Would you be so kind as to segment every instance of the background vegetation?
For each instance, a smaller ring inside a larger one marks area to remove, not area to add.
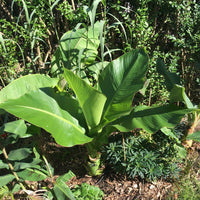
[[[83,28],[87,29],[89,25],[93,25],[97,21],[104,20],[105,22],[99,37],[101,41],[95,60],[109,62],[134,49],[143,48],[149,57],[149,69],[147,75],[148,82],[146,91],[143,95],[139,94],[135,96],[133,104],[137,105],[139,104],[151,106],[153,104],[164,104],[168,102],[170,95],[165,85],[163,76],[157,72],[156,67],[158,58],[162,58],[169,72],[175,73],[181,77],[181,83],[185,88],[185,92],[194,104],[199,104],[200,86],[200,1],[196,0],[138,0],[134,1],[114,0],[102,0],[95,10],[93,7],[94,15],[90,13],[88,8],[92,8],[93,0],[69,0],[0,0],[0,89],[2,89],[14,80],[22,76],[29,74],[44,74],[54,77],[56,76],[52,62],[55,58],[56,53],[62,37],[67,31]],[[106,155],[110,158],[109,165],[118,172],[122,171],[132,177],[138,176],[143,179],[153,180],[162,177],[177,176],[177,164],[180,158],[175,147],[178,144],[176,138],[170,138],[165,134],[161,140],[159,134],[154,134],[152,137],[148,135],[144,137],[134,135],[126,138],[124,144],[119,140],[115,138],[105,149]],[[15,171],[19,170],[18,161],[25,163],[24,166],[30,165],[35,169],[42,165],[42,172],[44,177],[52,176],[52,173],[47,162],[43,162],[37,149],[33,144],[28,146],[25,150],[27,154],[25,158],[19,156],[19,161],[13,159],[10,163],[15,169]],[[18,142],[18,139],[24,139],[24,135],[20,133],[15,136],[11,135],[6,141],[5,146]],[[58,181],[48,195],[51,193],[51,199],[53,194],[62,195],[56,187],[61,187],[62,183]],[[3,115],[0,124],[2,127],[6,123],[13,120],[13,116]],[[90,83],[95,84],[95,79],[87,70],[87,65],[83,68],[89,79]],[[136,170],[128,161],[137,155],[142,154],[134,160],[139,167]],[[81,187],[77,187],[75,195],[80,196]],[[124,160],[124,145],[127,145],[126,160]],[[144,153],[149,163],[140,160]],[[169,163],[162,155],[168,155]],[[134,152],[127,151],[130,145]],[[29,156],[32,156],[33,164],[29,163],[30,159]],[[4,161],[2,167],[9,168]],[[137,149],[141,147],[142,151],[136,153]],[[19,148],[16,153],[21,155]],[[24,173],[21,178],[25,179]],[[73,195],[70,192],[66,195]],[[179,139],[181,135],[177,133]],[[92,188],[94,191],[98,189]],[[104,196],[99,192],[100,196]],[[83,185],[82,188],[87,187]]]

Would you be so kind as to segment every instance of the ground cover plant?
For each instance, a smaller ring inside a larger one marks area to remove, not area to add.
[[[149,135],[149,139],[139,136],[117,143],[120,150],[109,155],[111,159],[114,154],[120,161],[116,167],[121,166],[126,175],[152,180],[169,176],[177,169],[174,164],[181,155],[182,160],[187,153],[181,143],[189,147],[193,146],[189,140],[199,141],[199,131],[194,131],[199,121],[198,80],[199,66],[198,55],[199,51],[198,24],[199,2],[193,1],[156,1],[116,2],[99,0],[91,1],[73,1],[69,2],[56,0],[45,1],[29,0],[10,0],[3,3],[0,10],[2,14],[0,33],[1,71],[0,77],[2,90],[0,92],[0,109],[1,117],[7,116],[6,112],[16,116],[11,119],[21,120],[12,123],[22,122],[31,127],[38,126],[50,133],[58,144],[68,147],[84,144],[87,150],[84,165],[90,175],[101,175],[104,166],[101,158],[102,148],[109,140],[109,134],[120,131],[125,133],[141,127]],[[159,154],[151,150],[153,142],[160,144],[156,138],[158,133],[163,135],[170,147],[162,159]],[[181,140],[173,129],[186,113],[189,128]],[[1,139],[4,143],[10,137],[18,140],[19,134],[7,131],[7,121],[1,122]],[[68,195],[72,195],[71,191],[66,189],[69,193],[63,194],[59,188],[67,188],[66,184],[57,181],[58,185],[53,193],[63,198]],[[28,159],[30,155],[35,159],[33,155],[37,149],[28,147],[28,149],[16,149],[16,155],[25,153]],[[142,153],[152,158],[147,167],[142,167],[145,163],[139,158],[134,160],[134,155]],[[5,158],[1,167],[12,170],[9,165],[15,166],[16,160],[9,160],[1,151]],[[22,165],[29,165],[37,175],[38,166],[42,164],[43,160],[35,164],[22,163],[26,158],[22,157],[19,161]],[[17,170],[5,177],[9,185],[11,180],[18,179]],[[124,147],[130,145],[133,150],[138,145],[144,152],[126,152]],[[171,150],[172,159],[167,166],[164,158]],[[129,157],[141,167],[137,169],[128,163]],[[82,196],[81,191],[88,185],[79,186],[76,194]],[[156,173],[150,173],[155,166],[155,162],[159,166]],[[143,143],[147,143],[150,147],[145,149]],[[44,176],[48,175],[49,171],[41,172]],[[24,132],[21,137],[29,137]],[[19,168],[20,174],[24,170]],[[41,73],[49,75],[33,74]],[[197,103],[196,107],[192,102]],[[36,152],[39,157],[40,152]],[[147,152],[152,152],[151,156]],[[5,160],[9,162],[5,165]],[[28,74],[33,75],[22,76]],[[53,198],[50,194],[49,198]]]
[[[186,154],[186,150],[182,149],[182,155],[179,155],[180,152],[176,145],[178,144],[175,139],[170,138],[160,131],[155,134],[151,135],[145,134],[146,135],[141,134],[134,136],[134,134],[125,134],[111,138],[109,144],[105,148],[105,152],[104,156],[107,163],[113,170],[120,174],[124,174],[128,177],[133,179],[137,177],[141,179],[145,179],[148,181],[154,181],[162,177],[164,179],[178,177],[181,170],[178,166],[178,162],[180,164],[182,159]]]

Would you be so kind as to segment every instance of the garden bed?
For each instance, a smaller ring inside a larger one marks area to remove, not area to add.
[[[200,143],[194,143],[192,148],[188,149],[188,154],[187,158],[185,162],[185,166],[181,166],[183,169],[182,175],[183,175],[181,179],[177,179],[169,178],[168,180],[164,180],[160,179],[156,181],[150,182],[137,178],[131,179],[125,176],[126,175],[116,174],[112,169],[108,168],[105,169],[103,174],[99,176],[95,177],[88,176],[86,171],[83,165],[84,161],[85,152],[86,152],[83,146],[77,146],[70,148],[63,147],[55,143],[50,135],[44,132],[39,139],[40,143],[40,147],[43,152],[48,160],[55,169],[55,176],[51,179],[46,179],[40,182],[33,182],[27,181],[28,185],[34,190],[36,191],[42,188],[42,187],[51,188],[53,187],[53,182],[61,175],[71,170],[76,176],[71,179],[67,184],[71,189],[75,187],[75,185],[80,185],[83,183],[87,183],[91,185],[99,187],[103,191],[105,195],[103,199],[108,200],[112,200],[116,199],[123,200],[130,200],[134,199],[142,200],[179,199],[179,192],[182,192],[180,184],[184,184],[180,181],[186,177],[191,184],[193,180],[190,180],[193,178],[199,181],[200,179],[199,166],[200,168],[200,158],[199,160],[200,152]],[[200,125],[197,125],[196,131],[200,130]],[[189,167],[189,171],[185,172],[188,168]],[[192,163],[194,165],[189,166]],[[186,195],[190,195],[189,193]],[[186,186],[189,187],[190,185]]]

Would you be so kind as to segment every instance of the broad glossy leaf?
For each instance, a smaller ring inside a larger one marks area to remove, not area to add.
[[[189,108],[194,108],[193,104],[192,103],[188,97],[185,92],[185,88],[183,86],[177,85],[175,84],[172,89],[170,93],[170,101],[171,103],[181,101],[185,103],[188,109]]]
[[[54,89],[52,88],[45,88],[41,89],[43,91],[49,96],[56,100],[56,101],[60,108],[66,111],[71,115],[78,120],[80,125],[86,129],[87,129],[87,124],[82,110],[77,99],[68,94],[69,93],[63,92],[55,93]]]
[[[103,109],[106,101],[106,97],[101,93],[100,92],[89,85],[83,80],[81,79],[71,71],[66,69],[65,70],[64,76],[70,86],[73,90],[77,97],[79,101],[79,103],[82,109],[89,127],[94,127],[99,124],[99,123],[101,119]]]
[[[25,170],[18,172],[17,171],[17,175],[21,178],[25,180],[32,181],[40,181],[45,179],[46,177],[47,179],[47,175],[41,171],[37,169],[26,168]]]
[[[162,106],[149,107],[145,106],[139,106],[132,111],[129,115],[121,118],[115,122],[114,121],[115,127],[119,130],[123,132],[127,132],[136,128],[141,128],[145,130],[150,133],[153,133],[159,130],[164,127],[172,128],[179,123],[181,119],[184,115],[193,111],[195,110],[193,109],[188,109],[180,108],[174,105],[166,105]]]
[[[33,151],[29,148],[18,148],[20,149],[13,150],[9,152],[8,157],[9,160],[14,160],[19,161],[24,159],[28,157],[32,152]]]
[[[130,111],[132,103],[132,99],[134,95],[138,90],[142,89],[145,82],[145,75],[147,71],[148,63],[148,57],[143,50],[139,49],[140,50],[135,50],[123,55],[109,64],[107,66],[101,74],[99,78],[99,85],[103,94],[106,94],[107,100],[105,107],[105,115],[104,113],[105,118],[111,121],[117,118],[122,115],[126,114]]]
[[[19,162],[15,162],[13,168],[14,166],[14,170],[17,171],[28,168],[39,168],[42,166],[37,165],[43,161],[39,159],[32,159],[34,160],[29,160],[29,162],[25,162],[21,161]]]
[[[15,180],[15,176],[11,174],[6,174],[8,175],[0,176],[0,188],[4,186],[8,183],[12,181],[14,178]]]
[[[59,176],[56,180],[56,182],[61,182],[59,181],[68,182],[71,178],[75,177],[75,175],[70,169],[70,171],[61,176]]]
[[[165,80],[165,83],[168,91],[171,91],[172,87],[173,89],[174,84],[176,84],[180,85],[180,78],[176,73],[168,72],[163,61],[160,59],[158,59],[157,62],[157,70],[160,74],[164,76]]]
[[[188,140],[192,140],[198,142],[200,142],[200,131],[198,131],[193,133],[189,135],[188,135],[186,139]]]
[[[97,49],[99,45],[98,34],[99,36],[99,22],[96,22],[94,26],[94,30],[92,27],[88,27],[88,31],[86,28],[79,29],[75,29],[64,34],[61,39],[60,42],[59,46],[56,51],[52,59],[51,66],[52,64],[52,73],[56,75],[57,74],[61,74],[63,69],[59,67],[62,66],[62,62],[64,66],[64,67],[69,69],[76,68],[80,65],[79,61],[81,61],[81,63],[87,64],[91,64],[94,62],[98,52]],[[82,50],[82,55],[79,54]]]
[[[28,93],[17,99],[9,100],[7,102],[0,104],[0,107],[4,109],[12,114],[21,118],[31,123],[44,129],[52,134],[58,144],[65,146],[71,146],[79,144],[83,144],[91,141],[92,139],[88,137],[84,134],[85,130],[80,126],[77,120],[73,117],[66,111],[60,108],[56,101],[52,98],[40,90],[35,90]]]
[[[0,128],[0,133],[4,132],[4,131],[9,133],[13,133],[21,137],[22,137],[27,134],[26,133],[27,128],[25,123],[24,120],[19,120],[15,121],[6,123],[2,126]]]
[[[74,197],[73,193],[72,192],[69,187],[68,187],[64,181],[60,181],[59,183],[55,184],[54,188],[53,189],[54,193],[56,197],[56,199],[63,200],[67,199],[65,198],[67,197],[71,200],[76,200]]]
[[[0,160],[0,169],[5,169],[3,168],[8,169],[9,169],[9,165],[6,163],[2,161],[4,160]]]
[[[58,81],[57,79],[50,78],[50,77],[38,74],[33,74],[35,75],[27,75],[17,79],[12,82],[7,86],[0,91],[0,103],[4,102],[7,100],[12,99],[16,99],[25,94],[26,93],[39,88],[50,87],[55,87]]]

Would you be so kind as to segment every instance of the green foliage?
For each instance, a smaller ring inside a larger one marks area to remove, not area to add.
[[[189,135],[188,135],[186,139],[188,140],[192,140],[195,141],[200,142],[200,131],[195,132],[193,134]]]
[[[33,191],[27,190],[28,186],[26,185],[25,181],[42,181],[48,177],[52,178],[54,174],[54,170],[51,166],[43,156],[43,161],[36,147],[37,145],[36,140],[34,140],[32,134],[39,134],[37,128],[33,127],[29,127],[28,130],[23,120],[16,121],[5,123],[0,128],[0,132],[1,150],[0,154],[1,158],[0,163],[0,169],[5,171],[3,176],[1,173],[0,180],[0,198],[10,197],[14,200],[14,193],[22,189],[29,195],[36,198],[37,194]],[[75,199],[73,193],[70,189],[65,183],[75,176],[70,170],[69,172],[63,175],[58,177],[55,182],[52,182],[54,186],[52,189],[48,188],[46,194],[43,195],[48,197],[50,199],[66,199],[66,197],[71,199]],[[24,141],[31,137],[33,142],[27,143]],[[94,187],[91,187],[91,190],[89,187],[89,193],[93,194]],[[19,141],[23,142],[23,147],[19,147]],[[9,150],[8,154],[6,148],[9,146]]]
[[[116,136],[111,137],[110,142],[104,149],[104,153],[103,156],[109,166],[115,171],[120,174],[126,174],[129,178],[139,177],[151,181],[162,177],[163,179],[177,177],[180,170],[177,164],[180,159],[177,152],[177,149],[175,148],[176,140],[173,139],[160,132],[151,135],[145,135],[134,136],[133,134],[127,133],[123,134],[122,137]]]
[[[127,132],[136,128],[142,128],[151,133],[155,132],[164,127],[173,128],[180,120],[183,115],[195,110],[195,108],[182,108],[171,104],[164,106],[156,106],[150,107],[144,106],[132,107],[132,99],[135,93],[142,89],[145,82],[145,75],[147,70],[148,58],[143,50],[139,49],[125,54],[107,65],[99,76],[99,80],[96,85],[96,89],[85,82],[71,71],[64,68],[64,77],[75,95],[75,97],[67,93],[57,92],[50,87],[54,87],[57,80],[48,78],[41,75],[31,75],[23,77],[13,82],[2,90],[0,94],[0,98],[1,102],[0,107],[13,114],[26,120],[31,123],[40,127],[51,133],[58,144],[65,146],[71,146],[85,143],[90,156],[90,161],[94,159],[97,165],[100,164],[99,160],[100,156],[99,152],[102,145],[107,141],[107,137],[116,129]],[[13,88],[17,88],[16,94],[8,92]],[[30,79],[32,82],[24,85],[24,83]],[[40,78],[45,80],[42,82],[37,82]],[[88,165],[98,169],[93,162],[93,165]],[[93,176],[98,173],[92,172]]]
[[[199,159],[200,157],[198,151],[194,151],[190,153],[192,154],[188,154],[184,162],[184,169],[183,169],[180,177],[178,178],[180,179],[175,180],[173,187],[173,190],[169,192],[168,198],[165,199],[173,199],[174,196],[176,196],[178,200],[184,199],[185,200],[189,199],[194,200],[200,199],[198,198],[200,197],[199,194],[200,184],[198,179],[200,163],[199,164]]]
[[[178,200],[185,200],[189,199],[192,200],[196,200],[200,198],[199,191],[200,187],[199,180],[196,179],[196,177],[190,177],[188,178],[184,178],[186,179],[182,181],[179,186],[180,188],[180,190],[178,190],[177,188],[174,190],[178,192]]]
[[[101,200],[104,195],[103,191],[100,190],[97,186],[93,186],[87,183],[83,183],[79,186],[77,185],[72,191],[74,196],[75,196],[76,199],[84,200],[88,200],[92,199],[97,200]]]
[[[13,200],[14,200],[14,197],[13,192],[15,191],[10,191],[8,187],[6,186],[2,187],[0,189],[0,198],[2,199],[6,198],[4,199],[8,199],[9,197]]]
[[[32,135],[27,132],[27,127],[22,119],[17,121],[9,122],[3,124],[0,128],[0,132],[1,150],[0,154],[1,158],[0,167],[5,172],[0,177],[0,187],[4,192],[4,189],[9,188],[9,193],[12,197],[12,192],[17,191],[21,189],[26,190],[24,183],[25,180],[36,181],[43,180],[49,175],[47,170],[42,166],[43,162],[35,146],[36,144],[33,142],[22,147],[19,147],[18,144],[19,140],[23,141]],[[6,195],[2,192],[2,196]],[[12,181],[15,184],[11,184]],[[7,153],[7,149],[9,149],[8,151]]]
[[[52,63],[52,73],[54,76],[63,73],[63,71],[62,66],[68,69],[72,69],[83,78],[85,78],[87,73],[87,66],[93,64],[97,56],[97,51],[99,44],[98,36],[99,34],[99,23],[94,23],[96,24],[92,27],[85,28],[79,29],[75,29],[66,33],[61,37],[60,44],[55,53],[51,63]]]
[[[151,107],[145,106],[135,106],[133,98],[137,92],[141,90],[146,82],[146,74],[148,71],[148,57],[143,49],[132,50],[109,63],[104,62],[105,55],[104,50],[106,25],[107,21],[97,21],[95,24],[95,18],[97,11],[97,7],[100,1],[98,0],[83,8],[90,19],[91,27],[82,24],[84,28],[79,28],[80,24],[77,25],[75,29],[64,34],[54,55],[52,62],[54,76],[60,75],[57,87],[53,89],[57,80],[52,79],[38,84],[38,78],[45,79],[42,75],[25,76],[15,81],[3,89],[0,94],[1,108],[42,128],[51,133],[58,144],[69,146],[86,143],[91,158],[99,157],[99,151],[102,144],[106,142],[108,136],[113,130],[128,131],[138,127],[152,133],[164,127],[173,128],[180,120],[182,116],[195,110],[194,106],[191,106],[183,87],[177,86],[176,78],[173,72],[169,72],[165,69],[164,64],[158,64],[158,72],[164,76],[167,88],[171,94],[169,104],[162,106],[155,105]],[[34,54],[35,46],[40,38],[37,34],[38,30],[35,25],[40,16],[36,14],[37,9],[31,7],[25,0],[20,0],[18,5],[23,6],[24,16],[24,29],[28,35],[28,41],[31,48],[32,63],[34,64]],[[143,10],[138,7],[138,15],[136,15],[141,24],[138,28],[139,37],[145,39],[135,47],[144,46],[149,41],[150,33],[153,29],[153,25],[144,22],[151,17],[147,15],[148,0],[143,3],[140,0],[138,4],[144,6]],[[48,5],[49,11],[54,23],[54,29],[58,39],[57,29],[53,17],[53,11],[59,1],[50,1]],[[124,32],[124,37],[127,38],[124,26],[115,15],[110,14]],[[177,101],[181,101],[185,103],[187,108],[177,106],[172,104]],[[97,62],[99,43],[101,50],[101,62]],[[104,10],[101,14],[107,19],[105,14],[106,8],[105,2],[103,2]],[[31,86],[27,81],[32,79]],[[151,50],[150,46],[147,46],[147,51]],[[11,93],[10,90],[15,91],[15,93]],[[130,26],[129,28],[131,34],[132,34]],[[151,97],[148,99],[150,103]]]

